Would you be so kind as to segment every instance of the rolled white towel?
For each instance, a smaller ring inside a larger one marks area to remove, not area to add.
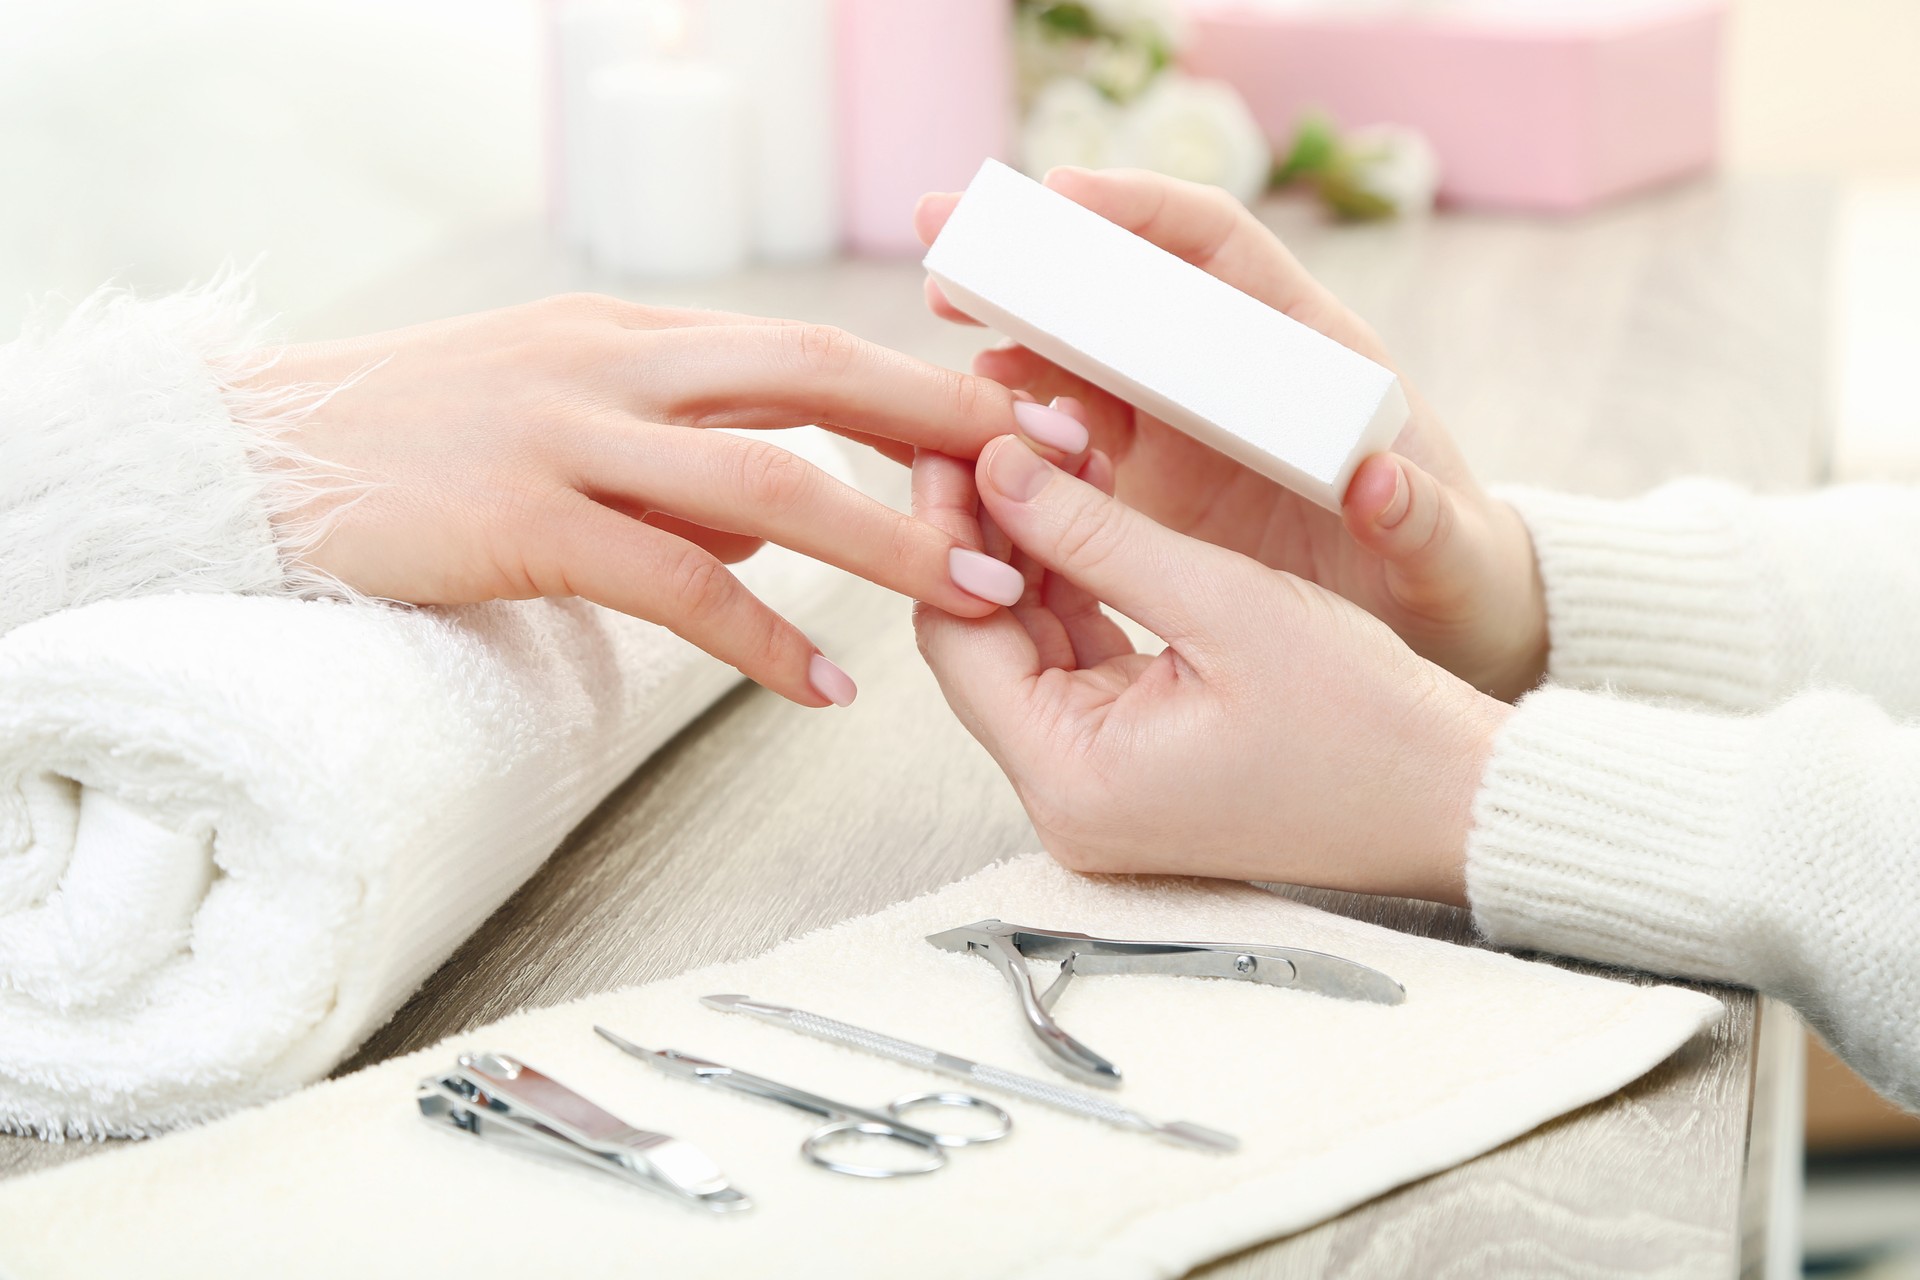
[[[359,1045],[643,758],[738,680],[738,674],[660,628],[581,603],[540,601],[441,611],[283,598],[172,594],[97,603],[47,616],[0,637],[0,1128],[51,1135],[147,1134],[257,1102],[319,1077]],[[804,627],[822,621],[842,574],[771,548],[741,567],[749,586]]]

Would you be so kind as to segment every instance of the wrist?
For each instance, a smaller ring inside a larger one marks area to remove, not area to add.
[[[1467,907],[1466,858],[1475,800],[1482,785],[1499,736],[1515,710],[1507,703],[1457,681],[1448,713],[1439,718],[1427,747],[1425,763],[1430,784],[1425,790],[1426,803],[1417,825],[1409,865],[1408,896]]]
[[[1497,544],[1502,549],[1495,570],[1498,581],[1517,585],[1516,597],[1502,625],[1508,642],[1481,687],[1503,703],[1512,703],[1537,686],[1545,677],[1549,660],[1550,634],[1545,588],[1530,530],[1515,508],[1508,503],[1494,498],[1491,504]]]

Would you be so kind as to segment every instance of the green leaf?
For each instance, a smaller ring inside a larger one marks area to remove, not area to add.
[[[1301,178],[1319,176],[1334,166],[1339,152],[1338,136],[1332,122],[1323,114],[1313,113],[1304,117],[1299,124],[1294,141],[1287,155],[1279,164],[1274,175],[1274,185],[1281,185]]]
[[[1374,221],[1394,217],[1398,211],[1394,203],[1354,181],[1351,166],[1337,164],[1319,178],[1317,188],[1322,201],[1339,218],[1346,221]]]
[[[1084,4],[1069,1],[1065,3],[1052,3],[1040,9],[1037,16],[1040,23],[1055,34],[1076,38],[1092,38],[1100,34],[1100,27],[1091,10]]]

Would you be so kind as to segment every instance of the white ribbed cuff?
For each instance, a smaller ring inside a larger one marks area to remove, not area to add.
[[[1549,677],[1558,683],[1611,688],[1733,709],[1755,708],[1771,700],[1779,684],[1776,626],[1760,566],[1739,512],[1750,499],[1731,486],[1697,481],[1670,485],[1637,500],[1614,501],[1524,489],[1503,489],[1498,496],[1514,506],[1530,532],[1545,588],[1550,634]]]
[[[1468,842],[1467,887],[1476,922],[1491,940],[1503,946],[1557,952],[1663,973],[1730,980],[1742,978],[1729,933],[1729,888],[1743,781],[1751,756],[1751,722],[1633,703],[1595,693],[1547,687],[1523,699],[1501,733],[1474,804],[1474,826]]]

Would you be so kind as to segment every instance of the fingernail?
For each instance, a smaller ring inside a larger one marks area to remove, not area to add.
[[[1396,464],[1394,469],[1395,481],[1394,491],[1389,501],[1376,518],[1376,526],[1390,531],[1404,519],[1410,504],[1410,489],[1404,468]]]
[[[1067,453],[1077,453],[1085,449],[1089,442],[1089,435],[1086,427],[1073,417],[1054,408],[1033,403],[1015,402],[1014,415],[1023,432],[1035,442],[1055,448]]]
[[[845,707],[853,702],[857,693],[857,686],[844,671],[823,655],[815,654],[810,660],[809,679],[814,690],[836,706]]]
[[[988,474],[994,488],[1007,497],[1020,502],[1029,501],[1040,493],[1056,469],[1017,440],[1003,440],[995,449],[988,468]]]
[[[1017,603],[1024,593],[1025,583],[1021,573],[1008,563],[974,550],[955,547],[949,552],[949,570],[952,581],[964,591],[996,604],[1010,606]]]

